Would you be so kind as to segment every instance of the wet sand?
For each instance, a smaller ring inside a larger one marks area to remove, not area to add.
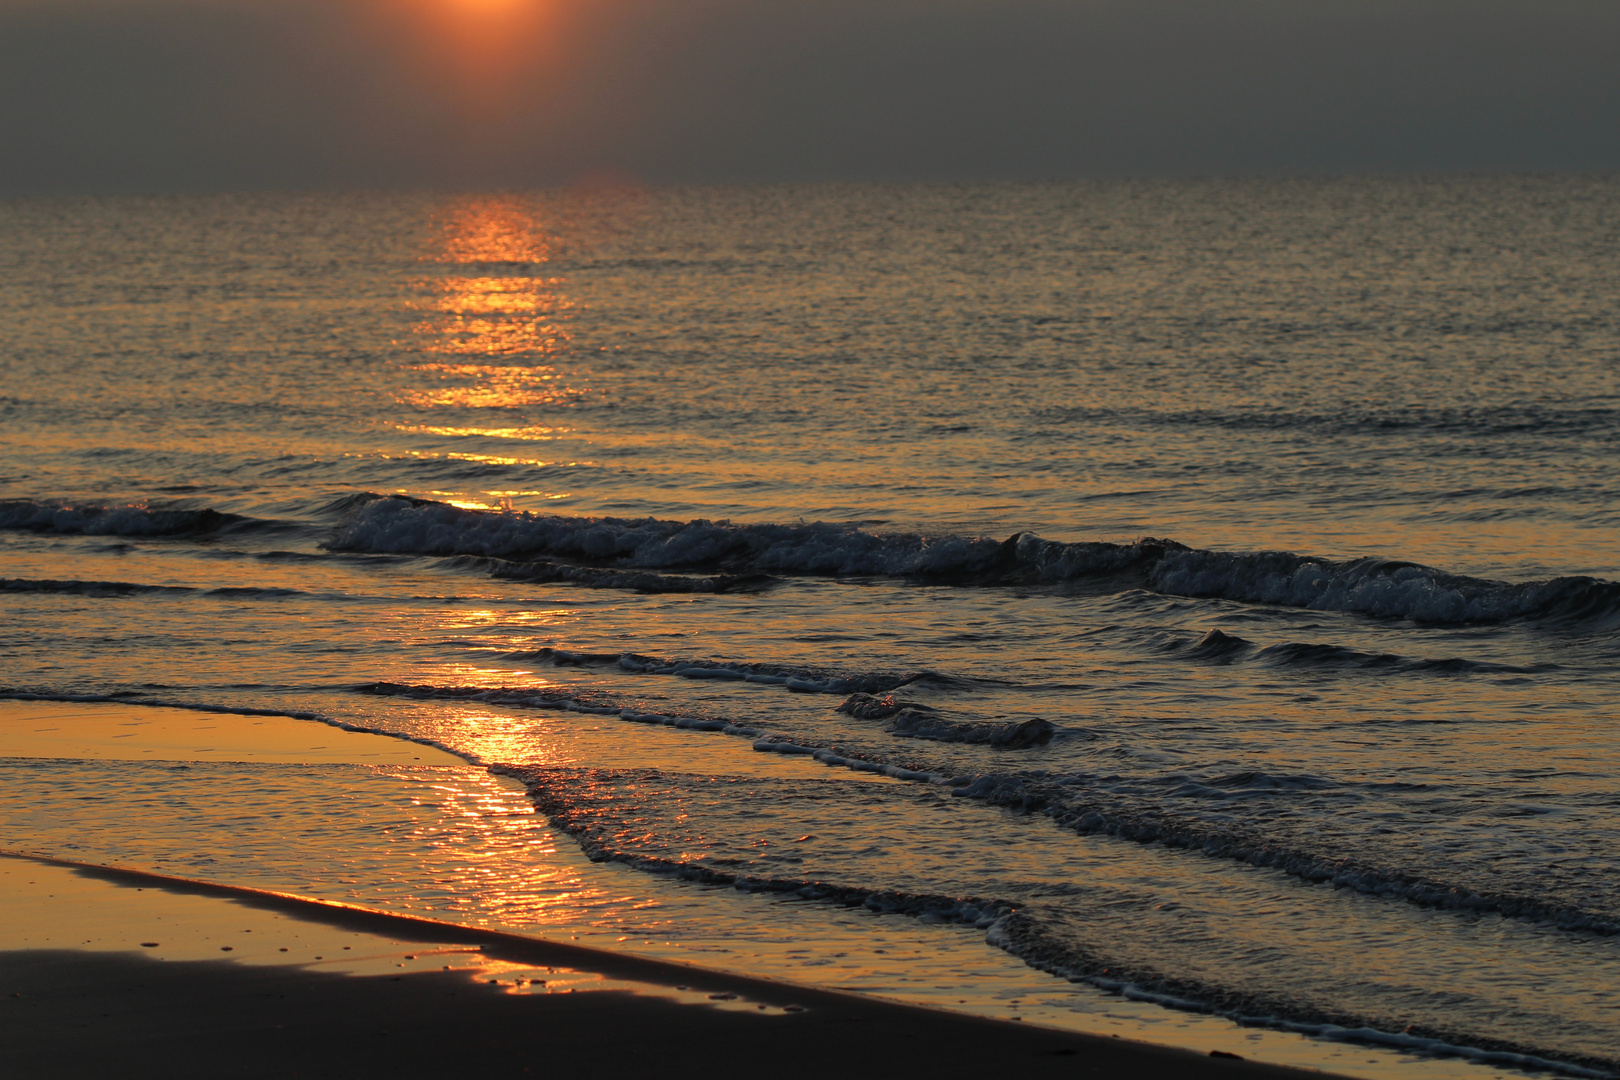
[[[320,763],[466,765],[464,759],[429,746],[285,716],[250,716],[208,713],[195,710],[99,702],[76,703],[0,700],[0,756],[105,760],[249,761],[264,763]]]
[[[513,1075],[698,1076],[741,1070],[775,1076],[972,1074],[1043,1077],[1304,1077],[1316,1074],[1162,1047],[978,1018],[645,960],[599,950],[256,891],[18,856],[0,857],[0,1016],[7,1077],[138,1076],[433,1076],[489,1069]]]

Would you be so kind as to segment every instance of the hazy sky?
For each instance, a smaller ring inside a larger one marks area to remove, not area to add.
[[[1620,3],[1615,0],[578,0],[0,0],[0,193],[426,186],[529,186],[607,173],[649,181],[1037,179],[1129,175],[1620,169]]]

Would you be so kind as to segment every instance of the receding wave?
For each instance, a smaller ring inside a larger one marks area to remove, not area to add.
[[[794,691],[829,694],[882,693],[916,682],[950,681],[948,677],[929,672],[904,673],[886,672],[847,673],[808,665],[725,661],[710,659],[668,659],[633,653],[597,653],[545,647],[539,649],[507,653],[504,659],[542,661],[561,667],[606,667],[627,672],[710,680],[736,681],[781,686]]]
[[[422,700],[463,700],[496,705],[560,709],[601,714],[618,714],[624,707],[609,696],[590,691],[569,691],[516,687],[451,686],[430,684],[410,684],[381,681],[360,684],[350,687],[351,692],[382,697],[397,697]]]
[[[616,570],[680,571],[730,575],[777,574],[902,577],[965,585],[1081,584],[1406,619],[1439,624],[1489,623],[1521,618],[1620,624],[1620,583],[1587,577],[1562,577],[1539,582],[1511,583],[1453,574],[1408,562],[1375,558],[1336,561],[1284,552],[1218,552],[1194,549],[1173,541],[1147,538],[1128,544],[1050,541],[1025,532],[1004,539],[872,533],[847,524],[735,524],[723,521],[596,518],[469,510],[418,499],[379,497],[358,503],[325,545],[332,551],[482,557],[512,561],[563,559]]]
[[[376,682],[350,687],[353,692],[374,696],[463,701],[614,716],[618,719],[749,738],[757,751],[810,756],[826,764],[947,786],[955,797],[979,800],[1023,814],[1040,814],[1073,831],[1183,849],[1281,871],[1301,879],[1434,908],[1497,914],[1608,936],[1620,934],[1620,914],[1592,909],[1570,899],[1439,879],[1393,865],[1378,865],[1336,853],[1320,853],[1281,838],[1252,835],[1230,824],[1188,817],[1096,786],[1082,776],[990,772],[952,776],[902,750],[850,752],[815,739],[789,738],[720,716],[647,712],[599,691],[546,688],[465,686]],[[1060,731],[1043,720],[994,723],[953,721],[913,702],[856,693],[837,710],[860,720],[887,721],[885,730],[901,743],[916,739],[952,743],[979,743],[997,750],[1041,746]],[[1168,777],[1154,801],[1228,801],[1261,792],[1314,791],[1340,786],[1328,778],[1248,770],[1208,778]]]
[[[966,923],[986,929],[1013,910],[1015,905],[1001,900],[832,883],[824,880],[751,874],[707,865],[702,862],[659,855],[624,845],[623,837],[605,833],[573,794],[581,780],[611,783],[626,778],[650,778],[660,775],[654,771],[524,767],[519,765],[495,764],[489,771],[522,781],[539,811],[545,814],[552,823],[574,838],[592,861],[613,861],[648,871],[709,884],[724,884],[751,891],[789,893],[805,899],[830,901],[846,906],[862,906],[877,912],[919,915],[934,921]]]
[[[615,717],[628,722],[724,734],[755,740],[767,740],[768,732],[723,718],[678,712],[660,713],[629,707],[607,695],[591,691],[569,691],[514,687],[454,686],[376,682],[350,686],[351,692],[373,696],[428,700],[465,701],[507,707],[548,709]]]
[[[1422,1024],[1405,1024],[1372,1021],[1340,1011],[1331,1011],[1260,988],[1237,989],[1100,956],[1066,936],[1061,920],[1041,911],[1017,910],[990,926],[986,940],[1035,968],[1072,981],[1087,983],[1130,999],[1179,1010],[1222,1016],[1250,1028],[1271,1028],[1341,1042],[1365,1044],[1434,1057],[1463,1059],[1473,1063],[1598,1080],[1613,1080],[1615,1061],[1587,1054],[1570,1054],[1477,1032],[1464,1032]]]
[[[534,583],[567,583],[593,588],[622,589],[647,593],[715,593],[755,591],[768,587],[774,580],[770,575],[754,573],[709,575],[705,576],[663,574],[645,570],[604,568],[539,560],[522,561],[482,556],[455,556],[445,562],[448,569],[469,569],[486,572],[493,578]]]
[[[965,827],[951,813],[952,826],[933,814],[912,815],[905,810],[943,809],[936,785],[865,789],[837,782],[687,774],[655,769],[615,769],[497,764],[490,771],[522,781],[537,809],[578,842],[588,857],[678,878],[978,926],[991,942],[1043,970],[1174,1008],[1217,1013],[1252,1024],[1510,1065],[1550,1068],[1573,1075],[1594,1076],[1613,1063],[1586,1055],[1561,1053],[1492,1034],[1458,1031],[1444,1005],[1416,1015],[1379,1009],[1376,999],[1340,1007],[1316,994],[1310,978],[1288,985],[1225,980],[1218,966],[1204,966],[1195,975],[1164,970],[1132,948],[1138,929],[1128,889],[1072,877],[1045,863],[1051,852],[1009,857],[1010,870],[995,880],[996,895],[983,895],[984,880],[960,874],[948,853],[929,851],[934,830]],[[849,855],[847,836],[816,833],[816,822],[829,820],[860,815],[918,823],[918,852],[887,861],[880,871]],[[1192,918],[1181,932],[1195,948],[1201,935],[1221,930]],[[740,807],[753,810],[742,828],[734,818]]]
[[[1109,835],[1142,843],[1192,850],[1214,858],[1230,858],[1259,867],[1278,870],[1301,879],[1439,909],[1489,913],[1547,923],[1565,929],[1611,936],[1620,934],[1620,915],[1525,892],[1498,890],[1439,880],[1390,866],[1378,866],[1336,853],[1320,853],[1159,810],[1077,794],[1073,782],[1058,783],[1012,774],[983,774],[951,781],[960,797],[977,798],[1024,813],[1040,813],[1079,833]],[[1247,772],[1216,779],[1203,787],[1240,787],[1246,790],[1310,789],[1326,783],[1320,779]]]

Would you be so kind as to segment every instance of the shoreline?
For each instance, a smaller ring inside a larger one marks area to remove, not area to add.
[[[121,916],[169,919],[164,942],[113,942],[111,948],[55,947],[36,931],[35,947],[0,949],[0,1036],[17,1077],[96,1076],[112,1069],[137,1076],[436,1075],[451,1068],[497,1068],[518,1073],[579,1067],[607,1077],[657,1070],[678,1075],[705,1075],[740,1061],[782,1076],[824,1076],[830,1071],[1015,1070],[1031,1076],[1320,1078],[1315,1072],[783,983],[327,901],[15,852],[0,852],[5,891],[58,889],[37,901],[63,944],[98,929],[116,934]],[[352,953],[336,971],[318,966],[339,948]],[[292,949],[324,948],[314,964]]]
[[[731,981],[719,990],[773,1005],[738,986],[825,988],[832,994],[994,1023],[1016,1023],[1085,1038],[1259,1062],[1309,1075],[1464,1080],[1478,1069],[1467,1055],[1450,1055],[1248,1024],[1073,984],[1038,971],[982,940],[947,945],[964,968],[939,963],[940,940],[919,941],[909,926],[878,931],[854,960],[843,960],[844,938],[832,943],[830,968],[826,938],[785,939],[771,930],[774,913],[754,896],[734,901],[751,909],[730,912],[733,935],[663,941],[637,926],[601,922],[586,911],[530,926],[532,919],[494,919],[490,930],[416,914],[423,892],[400,904],[352,889],[281,892],[305,878],[249,872],[247,885],[209,858],[173,858],[190,844],[213,850],[214,830],[183,829],[158,850],[99,846],[78,833],[23,828],[0,853],[123,889],[151,889],[274,914],[274,918],[315,918],[324,926],[401,941],[431,941],[451,950],[477,949],[484,965],[574,966],[668,998],[671,978],[708,986],[717,977]],[[485,775],[486,770],[442,751],[378,732],[342,729],[316,720],[278,715],[252,715],[239,724],[184,707],[26,700],[0,702],[0,755],[19,761],[57,759],[66,750],[90,765],[111,762],[181,763],[232,770],[257,761],[273,768],[351,764]],[[590,880],[616,871],[590,862],[561,841],[547,859]],[[159,812],[130,825],[167,836],[177,822]],[[52,935],[48,947],[81,945],[77,930]],[[619,883],[643,896],[657,894],[657,881]],[[428,900],[426,910],[443,918],[466,918]],[[276,849],[259,836],[256,849],[266,858]],[[187,959],[218,960],[215,954],[194,951]],[[592,943],[562,945],[559,934]],[[0,953],[12,946],[0,926]],[[178,876],[157,869],[178,863]],[[525,799],[523,819],[534,812]]]

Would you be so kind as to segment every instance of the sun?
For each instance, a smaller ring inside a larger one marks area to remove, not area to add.
[[[448,76],[458,95],[485,102],[504,93],[501,88],[512,81],[520,71],[550,59],[558,47],[555,32],[559,10],[567,5],[561,0],[372,0],[379,15],[385,13],[408,33],[415,52],[427,70],[437,69]]]
[[[379,44],[394,54],[414,82],[454,111],[458,119],[457,135],[463,142],[458,149],[440,148],[444,155],[466,152],[476,143],[493,153],[504,137],[502,128],[529,102],[541,99],[575,67],[579,0],[353,0]]]
[[[446,7],[453,11],[457,11],[472,15],[500,16],[520,13],[534,6],[534,0],[444,0]]]
[[[555,0],[404,0],[403,4],[395,2],[394,7],[415,11],[418,15],[441,27],[472,26],[490,23],[519,23],[533,18],[554,5]]]

